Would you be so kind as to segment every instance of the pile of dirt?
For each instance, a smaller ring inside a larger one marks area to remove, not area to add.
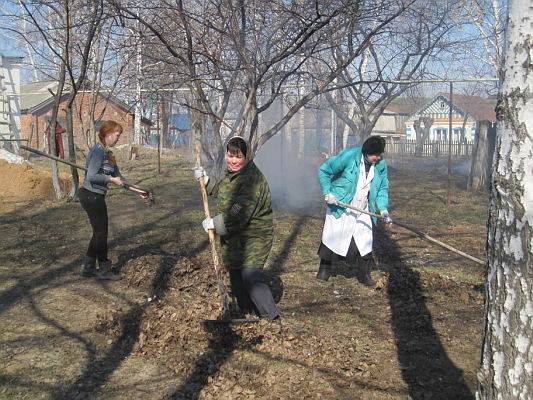
[[[0,200],[29,201],[53,196],[53,189],[51,173],[49,172],[33,168],[30,164],[26,163],[19,164],[13,163],[0,159],[0,186],[2,189],[0,192]],[[69,189],[71,176],[62,172],[60,175],[60,184],[64,192]]]

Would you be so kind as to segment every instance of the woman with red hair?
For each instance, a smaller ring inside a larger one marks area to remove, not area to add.
[[[84,262],[82,276],[87,277],[94,277],[101,280],[120,280],[119,276],[111,271],[111,263],[107,256],[108,216],[105,199],[108,184],[112,183],[118,186],[123,186],[127,181],[121,174],[111,148],[116,145],[123,131],[122,125],[114,121],[106,121],[100,126],[98,137],[100,142],[95,145],[90,149],[86,162],[87,170],[82,188],[78,192],[79,201],[87,214],[93,231]],[[138,192],[141,198],[146,198],[147,194],[130,187],[130,191]],[[95,268],[97,259],[99,268]]]

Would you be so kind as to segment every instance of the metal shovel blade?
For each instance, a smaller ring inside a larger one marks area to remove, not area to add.
[[[204,325],[217,324],[235,325],[242,324],[252,323],[256,323],[260,322],[260,319],[249,319],[244,318],[240,319],[229,319],[207,320],[201,320],[200,323]]]

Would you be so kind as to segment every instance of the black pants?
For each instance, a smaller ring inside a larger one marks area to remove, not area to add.
[[[108,218],[107,207],[105,201],[105,195],[92,192],[84,188],[81,188],[78,193],[79,200],[83,208],[87,213],[93,232],[86,255],[89,257],[93,257],[98,259],[98,261],[107,261]]]
[[[345,257],[339,255],[335,253],[325,245],[321,242],[318,252],[318,254],[321,259],[321,263],[324,263],[325,265],[329,265],[333,262],[340,261],[344,261],[355,266],[359,266],[362,270],[369,267],[373,260],[372,251],[364,256],[361,256],[358,249],[353,237],[352,237],[348,251]]]
[[[265,283],[266,279],[262,269],[243,268],[229,271],[231,285],[239,307],[244,313],[251,313],[255,312],[262,317],[266,317],[270,319],[274,319],[280,315],[280,311],[277,307],[275,303],[269,286]]]

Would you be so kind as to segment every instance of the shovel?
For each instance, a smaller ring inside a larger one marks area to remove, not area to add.
[[[228,295],[223,280],[221,272],[220,263],[216,247],[215,233],[213,229],[209,229],[208,234],[215,273],[217,280],[217,287],[223,315],[221,319],[213,320],[202,320],[201,324],[236,324],[255,323],[259,322],[259,319],[231,319],[228,301]],[[203,202],[204,210],[206,218],[210,218],[210,214],[207,191],[202,179],[200,179],[199,184]],[[196,164],[197,168],[201,167],[201,145],[199,141],[195,142]]]
[[[20,148],[34,153],[54,160],[71,166],[84,171],[87,172],[86,168],[71,162],[49,154],[45,153],[33,148],[24,145],[20,145]],[[153,192],[151,189],[144,189],[132,184],[127,183],[123,182],[123,188],[128,189],[132,188],[136,190],[135,191],[144,193],[148,196],[145,200],[149,206],[155,203],[155,200]]]

